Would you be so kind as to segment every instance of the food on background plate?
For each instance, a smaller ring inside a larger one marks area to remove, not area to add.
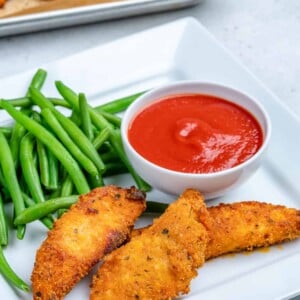
[[[257,247],[264,247],[300,237],[300,211],[282,206],[253,201],[248,201],[230,204],[223,204],[213,207],[206,208],[200,193],[195,190],[186,190],[177,201],[169,205],[165,212],[148,227],[139,229],[133,231],[131,241],[113,252],[104,258],[104,262],[93,279],[90,299],[171,299],[181,294],[189,292],[189,283],[196,274],[196,268],[200,267],[204,261],[224,254],[246,250],[250,251]]]
[[[139,112],[133,119],[128,129],[128,139],[133,148],[142,156],[151,162],[166,169],[187,173],[209,173],[221,171],[237,166],[250,158],[259,150],[263,142],[263,132],[257,120],[245,109],[233,103],[215,96],[200,94],[180,94],[160,99],[149,105]]]
[[[101,3],[106,3],[120,1],[125,1],[123,0],[66,0],[62,1],[56,0],[21,0],[23,1],[17,0],[0,0],[0,18],[4,18],[9,17],[34,13],[44,12],[62,9],[77,7],[96,4]]]
[[[145,209],[145,193],[140,191],[133,187],[128,189],[124,189],[114,186],[108,186],[96,189],[89,193],[80,197],[77,203],[72,206],[69,211],[56,221],[54,228],[48,234],[48,236],[37,252],[34,267],[32,274],[32,290],[34,299],[62,299],[73,287],[78,281],[88,273],[93,266],[97,263],[106,255],[125,242],[128,238],[133,227],[135,221]]]

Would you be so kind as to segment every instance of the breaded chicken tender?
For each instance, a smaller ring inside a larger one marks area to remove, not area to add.
[[[185,191],[178,200],[171,204],[163,215],[154,221],[153,225],[147,228],[139,235],[137,235],[129,242],[105,257],[103,264],[99,269],[93,280],[90,299],[94,300],[99,299],[171,299],[183,293],[188,293],[190,281],[197,275],[196,269],[204,263],[205,257],[205,249],[208,241],[207,236],[207,231],[204,225],[199,222],[199,217],[206,218],[207,214],[203,198],[198,191],[190,189]]]
[[[250,251],[258,247],[264,247],[279,243],[288,240],[292,240],[300,237],[300,211],[292,208],[287,208],[280,205],[276,205],[253,201],[246,201],[229,204],[221,204],[217,206],[208,208],[211,219],[210,227],[208,231],[209,235],[209,240],[205,254],[206,259],[208,259],[219,256],[223,254],[243,251],[245,250]]]
[[[269,246],[286,241],[293,240],[300,237],[300,210],[279,205],[255,201],[245,201],[227,204],[222,203],[216,206],[208,207],[206,213],[199,216],[199,220],[204,224],[208,232],[209,241],[206,247],[205,256],[206,260],[225,254],[244,251],[251,251],[256,248]],[[140,228],[132,231],[132,238],[141,234],[148,228]]]
[[[35,299],[51,300],[62,299],[82,277],[84,277],[94,265],[102,259],[104,255],[109,253],[127,240],[136,219],[145,210],[145,194],[135,188],[125,189],[119,188],[115,186],[108,186],[96,189],[87,194],[80,197],[77,203],[72,206],[60,219],[56,221],[53,229],[49,231],[47,239],[43,242],[36,255],[36,259],[31,279],[32,279],[33,297]]]

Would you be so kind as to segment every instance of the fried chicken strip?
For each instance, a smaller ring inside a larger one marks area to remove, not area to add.
[[[90,299],[94,300],[99,299],[171,299],[183,293],[188,293],[190,280],[197,275],[196,269],[204,263],[205,257],[205,250],[207,242],[207,230],[203,224],[199,222],[200,215],[203,220],[208,217],[203,198],[200,193],[195,190],[190,189],[185,191],[176,202],[170,205],[164,214],[154,221],[153,225],[145,229],[140,235],[136,235],[131,241],[113,252],[104,258],[104,262],[93,279]]]
[[[228,204],[221,204],[207,208],[209,219],[206,214],[203,219],[200,215],[200,222],[205,223],[208,232],[209,238],[205,253],[206,260],[225,254],[244,251],[252,251],[254,248],[265,247],[291,240],[300,237],[300,210],[292,208],[288,208],[284,206],[255,201],[244,201]],[[132,235],[133,237],[141,234],[146,228],[134,229]]]
[[[251,201],[246,201],[229,204],[223,204],[213,207],[209,207],[208,210],[211,220],[210,226],[208,231],[209,235],[209,241],[206,248],[205,254],[206,260],[223,254],[244,251],[250,251],[258,247],[264,247],[280,243],[287,240],[292,240],[300,237],[300,211],[292,208],[288,208],[281,205],[275,205],[261,202]]]
[[[49,231],[48,236],[37,252],[36,259],[32,275],[33,298],[40,300],[50,300],[62,299],[82,277],[86,275],[90,269],[106,255],[119,246],[127,240],[136,219],[145,210],[145,194],[134,188],[126,189],[122,189],[115,186],[106,186],[108,187],[98,188],[85,195],[81,196],[77,203],[72,206],[60,219],[56,221],[53,229]]]

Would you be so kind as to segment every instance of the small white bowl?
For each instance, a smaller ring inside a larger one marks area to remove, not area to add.
[[[206,199],[214,198],[222,195],[232,189],[238,186],[251,176],[257,169],[265,153],[270,139],[271,129],[271,124],[268,114],[259,102],[242,92],[219,84],[193,81],[183,82],[169,84],[146,93],[138,98],[127,110],[122,120],[121,133],[125,151],[131,163],[140,176],[155,188],[162,191],[170,194],[179,195],[187,188],[195,188],[201,191],[204,195]],[[263,143],[258,152],[249,159],[242,163],[236,166],[226,170],[217,172],[204,174],[186,173],[170,170],[159,166],[149,161],[139,154],[132,146],[128,140],[128,129],[132,121],[138,113],[148,106],[169,96],[180,94],[202,94],[215,96],[225,99],[242,107],[251,113],[256,119],[260,125],[263,132]]]

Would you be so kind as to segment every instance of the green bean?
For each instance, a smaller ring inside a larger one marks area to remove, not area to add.
[[[0,195],[0,247],[2,246],[6,246],[8,243],[8,229],[6,217],[5,213],[4,208],[3,200],[1,194]]]
[[[50,109],[65,130],[73,140],[75,142],[76,142],[81,151],[94,163],[98,170],[100,174],[104,172],[105,168],[103,163],[99,155],[89,139],[85,135],[79,127],[57,110],[54,107],[38,90],[31,89],[32,98],[35,103],[43,109],[46,108]]]
[[[43,192],[40,181],[39,175],[35,166],[33,154],[35,142],[34,136],[30,133],[27,133],[23,138],[21,142],[20,153],[20,158],[22,171],[24,178],[29,190],[33,200],[37,203],[45,201]]]
[[[48,162],[48,166],[49,178],[48,184],[45,186],[47,190],[54,190],[58,189],[59,185],[59,162],[56,156],[54,155],[49,147],[46,147],[46,154]],[[52,134],[56,137],[52,130],[51,129],[46,122],[42,122],[42,126]]]
[[[81,115],[81,119],[82,129],[83,131],[90,141],[91,141],[94,139],[94,135],[91,121],[90,116],[88,110],[88,106],[86,98],[84,94],[80,93],[79,96],[79,106]]]
[[[45,187],[49,187],[50,186],[49,165],[47,154],[47,151],[45,147],[41,141],[37,140],[37,150],[39,162],[39,170],[41,181],[41,182]]]
[[[62,185],[61,191],[60,192],[60,196],[63,197],[71,196],[73,192],[73,183],[69,176],[66,176],[66,177]],[[58,209],[57,214],[58,218],[59,218],[68,210],[61,208],[63,209]]]
[[[7,101],[8,101],[15,107],[19,107],[26,108],[30,106],[32,102],[31,101],[28,97],[21,97],[23,98],[7,99],[1,99]],[[3,109],[1,105],[0,103],[0,109]]]
[[[45,144],[62,164],[70,175],[76,187],[77,191],[81,194],[87,193],[90,189],[86,180],[80,168],[77,163],[61,143],[47,130],[42,126],[35,121],[31,119],[17,110],[12,106],[8,102],[1,100],[2,105],[7,112],[18,122]]]
[[[16,287],[24,291],[29,292],[30,289],[28,285],[14,272],[8,263],[4,255],[2,247],[0,247],[0,273],[12,284]]]
[[[26,133],[27,132],[25,128],[20,124],[19,123],[15,123],[12,130],[12,134],[9,142],[13,159],[16,170],[17,169],[19,162],[19,154],[20,144],[23,137]]]
[[[61,218],[63,214],[67,212],[69,209],[65,208],[61,208],[57,210],[57,219]]]
[[[119,157],[114,150],[112,150],[101,154],[102,160],[103,158],[104,163],[113,162],[120,161],[120,158]]]
[[[82,121],[80,116],[81,115],[76,112],[77,111],[72,110],[72,112],[69,118],[71,121],[79,127],[81,127],[81,121]]]
[[[141,92],[136,94],[115,100],[95,107],[96,110],[107,112],[112,114],[120,112],[126,110],[129,105],[133,102],[140,96],[146,92]],[[31,105],[32,103],[31,99],[27,97],[19,97],[21,98],[9,99],[2,99],[10,102],[10,104],[16,107],[27,107]],[[68,108],[72,108],[71,107],[64,99],[49,97],[46,99],[54,105]],[[0,109],[2,108],[0,103]]]
[[[39,203],[31,207],[27,208],[14,220],[14,224],[16,225],[21,224],[26,224],[34,221],[46,216],[51,213],[53,213],[59,209],[64,208],[68,208],[73,204],[77,202],[79,196],[77,195],[73,195],[75,196],[63,197],[59,198],[51,199],[42,203]]]
[[[42,124],[42,119],[40,113],[39,113],[36,111],[32,110],[31,112],[31,116],[33,120],[34,120],[40,124]]]
[[[57,210],[57,217],[58,219],[61,218],[61,217],[64,213],[68,211],[69,210],[65,208],[61,208]]]
[[[14,210],[17,217],[25,207],[22,196],[20,187],[18,181],[13,159],[8,143],[4,135],[0,132],[0,141],[1,149],[0,164],[3,174],[6,186],[12,199],[14,206]],[[18,226],[17,231],[17,236],[19,239],[23,239],[25,232],[25,226]]]
[[[6,138],[10,138],[12,133],[12,128],[10,127],[0,127],[0,131],[4,134]]]
[[[7,202],[11,202],[7,200],[11,200],[11,198],[9,192],[7,188],[7,185],[6,185],[3,173],[1,169],[1,166],[0,169],[0,185],[2,193],[4,196],[4,197],[3,201]]]
[[[12,202],[11,199],[9,192],[10,191],[6,190],[8,189],[3,187],[1,191],[3,196],[3,202],[6,203],[10,203]]]
[[[65,85],[60,81],[56,81],[55,83],[58,91],[61,95],[70,105],[75,111],[79,112],[79,105],[78,96],[75,92]],[[89,111],[92,121],[96,127],[100,130],[101,130],[107,127],[110,129],[113,129],[112,125],[100,114],[95,110],[92,107],[88,106]],[[96,121],[93,120],[96,119]]]
[[[151,213],[164,213],[168,206],[168,204],[164,203],[157,202],[153,201],[147,201],[146,204],[146,211],[144,212]]]
[[[120,128],[121,124],[121,118],[117,116],[107,112],[103,111],[102,111],[98,109],[97,112],[103,116],[106,120],[118,128]]]
[[[46,99],[51,102],[54,106],[59,106],[67,108],[70,108],[70,106],[64,99],[54,98],[50,98],[52,97]]]
[[[23,193],[30,194],[30,192],[27,185],[24,177],[22,173],[21,175],[21,178],[19,178],[19,182],[20,188],[22,192]]]
[[[16,169],[18,167],[19,157],[19,151],[21,139],[22,139],[26,132],[26,129],[20,124],[16,123],[13,130],[10,143],[10,146],[12,150],[12,153]],[[46,71],[39,69],[34,75],[32,79],[29,87],[26,94],[26,97],[30,97],[30,87],[33,87],[39,89],[41,88],[46,78]],[[27,111],[27,114],[31,113],[31,111],[23,108],[20,110],[23,112]]]
[[[103,176],[96,176],[98,177],[93,176],[89,176],[89,183],[91,187],[91,188],[95,188],[99,187],[104,186]]]
[[[119,162],[111,162],[106,164],[106,173],[105,171],[104,176],[110,176],[124,173],[128,173],[128,169],[127,168],[124,164],[125,163]]]
[[[50,109],[46,108],[44,108],[41,113],[44,118],[44,119],[51,128],[53,131],[63,144],[70,152],[80,165],[90,174],[94,176],[98,176],[98,171],[93,162],[84,154],[82,152],[79,147],[75,144],[68,134],[61,125],[54,115]]]
[[[30,84],[28,90],[26,94],[27,97],[30,97],[31,93],[30,92],[30,87],[35,88],[39,90],[41,89],[45,81],[47,74],[47,72],[46,71],[42,69],[38,69],[34,75]]]
[[[53,227],[53,218],[52,220],[51,215],[50,215],[40,218],[41,223],[43,223],[48,229],[52,229]],[[23,193],[23,197],[25,204],[26,202],[27,207],[31,207],[36,205],[36,202],[30,198],[27,194]]]
[[[61,197],[66,197],[72,195],[73,189],[74,186],[72,181],[70,177],[71,176],[66,176],[66,177],[62,185],[62,187],[60,193]]]
[[[129,105],[133,102],[140,96],[146,92],[147,91],[142,91],[144,92],[137,93],[133,95],[128,96],[118,99],[112,101],[98,106],[94,108],[98,111],[98,110],[107,112],[112,113],[116,113],[121,112],[127,109]]]
[[[104,111],[113,114],[121,112],[127,109],[129,105],[133,102],[140,96],[146,92],[146,91],[132,95],[128,96],[118,99],[99,105],[95,107],[95,110],[100,111]],[[27,107],[31,105],[32,103],[30,98],[26,97],[19,97],[21,98],[8,99],[4,99],[2,100],[9,101],[13,106],[18,107]],[[47,97],[47,100],[51,102],[53,105],[58,106],[69,108],[71,107],[67,102],[62,99],[50,97]],[[0,104],[0,109],[2,108]]]
[[[100,131],[100,132],[93,141],[93,145],[96,150],[97,150],[102,146],[104,142],[108,140],[110,133],[110,129],[106,128],[104,128],[104,129]]]
[[[61,114],[57,111],[53,111],[54,114],[57,118],[61,124],[71,137],[74,141],[77,141],[78,145],[81,150],[96,166],[100,174],[104,172],[105,171],[105,167],[103,162],[96,149],[94,148],[92,143],[75,124],[70,120],[66,118]]]
[[[145,191],[149,191],[151,188],[136,172],[128,160],[123,148],[121,137],[118,130],[114,130],[111,124],[100,114],[95,110],[89,106],[89,112],[91,116],[91,119],[94,124],[100,131],[107,127],[110,131],[110,137],[109,139],[114,149],[128,169],[131,174],[135,180],[137,185],[141,190]],[[56,86],[59,92],[68,103],[72,106],[74,110],[78,111],[79,109],[78,97],[76,93],[75,93],[68,87],[64,85],[61,81],[57,81]]]
[[[44,186],[49,189],[51,189],[50,174],[48,157],[46,148],[42,142],[40,140],[36,139],[37,149],[38,160],[39,164],[39,168],[40,180],[43,185]],[[42,120],[39,114],[33,111],[32,116],[33,120],[41,124]]]
[[[106,141],[102,144],[98,150],[98,152],[101,156],[102,159],[102,154],[109,152],[111,152],[111,151],[116,153],[111,144],[109,141],[110,140]]]
[[[38,164],[38,159],[36,151],[33,153],[33,158],[34,164],[37,170]]]
[[[61,187],[58,188],[54,190],[49,194],[47,196],[47,200],[56,198],[60,197],[61,193]]]
[[[19,107],[26,108],[32,105],[32,100],[28,97],[19,97],[21,98],[7,99],[3,99],[1,100],[9,101],[11,105],[12,105],[15,107]],[[65,100],[57,98],[48,97],[47,100],[51,102],[53,105],[58,106],[69,108],[70,108],[70,106]],[[1,103],[0,105],[0,109],[2,109]]]
[[[0,166],[0,184],[2,187],[6,187],[6,186],[3,174]]]
[[[0,164],[2,171],[4,177],[5,183],[10,194],[14,205],[14,210],[17,217],[25,208],[25,207],[17,177],[13,159],[12,154],[7,141],[4,135],[0,132],[0,143],[1,147],[0,156]],[[17,236],[19,239],[23,239],[25,232],[25,226],[17,226]]]

